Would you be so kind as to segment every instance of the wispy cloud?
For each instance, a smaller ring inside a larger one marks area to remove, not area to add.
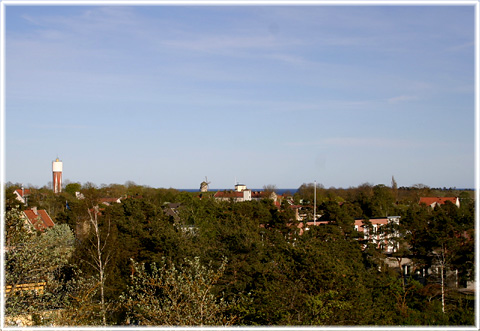
[[[89,125],[85,125],[65,124],[35,124],[35,129],[54,130],[84,130],[93,128],[94,126]]]
[[[401,95],[399,96],[398,96],[390,98],[387,100],[389,104],[394,104],[404,102],[414,101],[420,99],[416,96],[410,95]]]
[[[474,42],[472,41],[470,42],[468,42],[452,46],[446,49],[447,52],[453,52],[462,51],[469,48],[473,50],[474,46]]]
[[[26,15],[22,17],[31,24],[41,27],[54,27],[83,34],[88,34],[93,31],[97,33],[104,31],[115,31],[122,27],[127,28],[132,28],[141,22],[132,8],[112,6],[106,6],[104,7],[90,7],[81,12],[77,15],[40,15],[36,16]],[[95,35],[91,35],[93,38]]]
[[[191,36],[181,39],[164,40],[162,44],[167,46],[193,51],[204,51],[208,52],[221,50],[261,48],[269,48],[278,46],[278,42],[272,37],[268,36],[264,36],[226,35],[217,35],[203,36],[201,35]]]
[[[333,138],[327,138],[319,140],[304,142],[289,142],[284,145],[291,147],[305,147],[314,146],[323,148],[342,147],[375,147],[398,146],[408,146],[408,141],[374,138],[350,137],[335,137]]]
[[[391,139],[383,137],[334,137],[318,140],[309,141],[289,142],[285,143],[285,146],[290,147],[308,147],[331,148],[371,148],[369,147],[377,148],[395,148],[399,149],[404,148],[413,149],[411,148],[440,147],[452,147],[453,142],[437,141],[429,141],[402,139]]]
[[[292,65],[300,66],[313,65],[317,63],[308,60],[301,56],[293,55],[286,53],[274,53],[270,54],[265,54],[264,57],[270,59],[278,61]]]

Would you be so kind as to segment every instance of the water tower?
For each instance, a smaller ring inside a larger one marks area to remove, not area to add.
[[[62,179],[63,163],[57,158],[56,160],[52,162],[53,182],[53,192],[56,193],[60,193],[62,189]]]

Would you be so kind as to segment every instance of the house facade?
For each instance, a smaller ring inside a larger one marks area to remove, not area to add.
[[[367,220],[361,218],[355,219],[354,224],[355,230],[362,234],[364,240],[368,240],[372,242],[378,246],[376,247],[383,250],[388,253],[395,252],[398,248],[393,239],[399,236],[398,232],[390,229],[386,232],[386,226],[390,224],[396,225],[400,225],[400,216],[387,216],[389,217],[374,218]]]

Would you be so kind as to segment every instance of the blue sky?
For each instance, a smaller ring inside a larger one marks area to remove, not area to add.
[[[57,156],[64,162],[64,181],[101,184],[133,182],[154,187],[197,188],[206,175],[214,188],[230,188],[236,179],[253,189],[272,184],[280,188],[297,188],[303,183],[316,181],[327,187],[348,187],[366,183],[390,185],[392,174],[400,187],[421,183],[433,187],[475,187],[474,6],[321,6],[304,6],[6,6],[6,33],[5,174],[7,181],[43,186],[51,180],[51,163]]]

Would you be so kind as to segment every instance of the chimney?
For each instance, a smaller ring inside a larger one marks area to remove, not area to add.
[[[33,214],[38,215],[37,208],[38,207],[32,207],[31,210],[35,213]]]

